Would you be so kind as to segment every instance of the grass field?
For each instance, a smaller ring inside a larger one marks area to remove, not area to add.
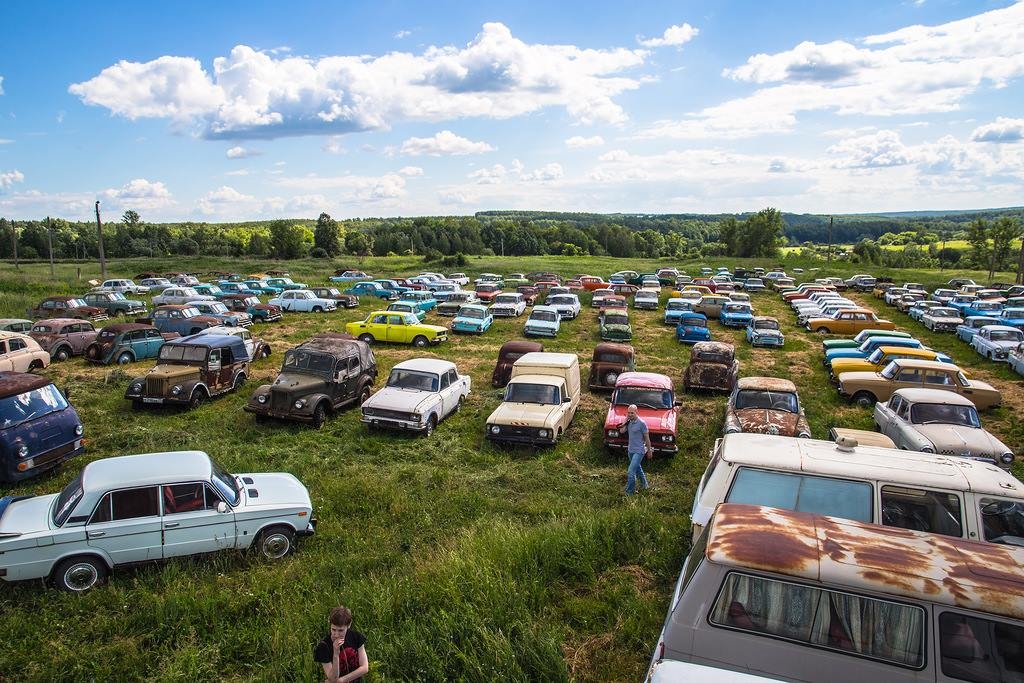
[[[152,366],[151,361],[116,369],[92,367],[75,358],[45,371],[70,392],[89,437],[87,456],[33,482],[0,488],[0,495],[55,492],[88,460],[129,453],[192,448],[206,450],[232,472],[289,470],[309,487],[320,526],[292,557],[273,565],[232,553],[117,571],[108,585],[83,596],[68,596],[34,582],[0,587],[0,680],[314,680],[321,674],[310,653],[324,631],[329,608],[340,602],[353,608],[356,628],[367,634],[372,680],[554,680],[609,681],[640,680],[655,642],[679,568],[688,547],[688,517],[694,488],[722,424],[725,397],[684,395],[678,455],[647,465],[654,491],[627,501],[622,494],[626,464],[600,446],[606,397],[585,392],[575,423],[557,447],[541,451],[495,448],[483,438],[483,421],[500,401],[488,381],[501,342],[521,336],[524,319],[498,320],[484,337],[458,337],[427,352],[454,361],[472,377],[474,391],[465,407],[427,439],[365,431],[354,409],[341,413],[319,431],[283,423],[258,424],[241,409],[255,385],[274,380],[283,350],[322,330],[335,330],[375,308],[368,300],[358,309],[325,315],[291,314],[280,324],[252,328],[274,346],[274,355],[253,365],[249,386],[192,412],[134,411],[122,397],[129,380]],[[738,333],[712,323],[715,339],[735,341],[743,375],[766,374],[792,378],[798,385],[815,438],[825,438],[831,425],[871,428],[871,413],[840,402],[820,363],[820,338],[795,327],[792,311],[772,293],[754,297],[759,313],[779,316],[788,338],[782,351],[749,348]],[[1004,392],[1005,406],[983,416],[986,426],[1018,453],[1024,452],[1024,396],[1019,379],[1005,367],[985,361],[950,335],[935,335],[869,296],[861,299]],[[44,263],[0,266],[0,317],[23,317],[25,308],[50,294],[85,291],[75,264],[58,264],[55,280]],[[662,312],[632,312],[639,369],[668,374],[678,382],[689,353],[661,323]],[[625,267],[645,271],[668,262],[537,257],[470,259],[469,273],[544,270],[606,274]],[[359,266],[380,275],[418,272],[424,264],[411,257],[330,264],[310,260],[288,263],[295,280],[322,284],[335,266]],[[128,276],[144,270],[259,270],[281,264],[197,259],[113,262],[109,274]],[[596,313],[587,306],[545,349],[579,353],[584,374],[597,338]],[[376,346],[383,378],[395,362],[422,354],[406,347]],[[939,284],[951,273],[895,270],[895,279]],[[728,259],[706,265],[775,265]],[[82,264],[82,281],[97,276],[95,264]],[[837,264],[832,275],[852,272],[854,267]]]

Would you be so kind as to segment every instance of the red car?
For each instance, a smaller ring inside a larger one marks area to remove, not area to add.
[[[706,287],[710,289],[712,293],[717,293],[718,284],[713,280],[709,278],[696,278],[689,284],[695,285],[702,286]]]
[[[623,372],[617,379],[604,425],[604,445],[611,451],[625,453],[628,443],[628,435],[626,431],[626,417],[628,405],[633,404],[637,406],[639,419],[643,420],[648,428],[652,448],[656,453],[673,454],[677,453],[677,416],[679,404],[675,402],[672,380],[668,376],[645,372]]]
[[[475,292],[477,296],[482,302],[491,303],[497,295],[503,293],[503,289],[496,284],[484,282],[478,285],[476,288]]]

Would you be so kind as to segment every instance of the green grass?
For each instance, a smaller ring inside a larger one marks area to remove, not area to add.
[[[499,345],[521,335],[524,319],[500,320],[482,337],[458,337],[428,352],[454,361],[472,376],[474,391],[465,407],[427,439],[367,432],[352,409],[334,418],[320,431],[283,423],[256,424],[242,409],[252,387],[275,378],[283,350],[322,330],[337,330],[375,307],[367,300],[359,309],[320,316],[293,314],[282,324],[253,328],[274,345],[274,355],[253,365],[251,382],[243,392],[217,399],[196,412],[133,411],[122,397],[129,380],[153,365],[147,361],[122,370],[87,366],[80,358],[52,366],[46,372],[70,392],[89,437],[87,456],[35,481],[0,488],[0,494],[55,492],[89,459],[147,451],[200,447],[235,472],[284,470],[294,473],[309,487],[320,526],[290,559],[269,565],[235,552],[117,571],[108,586],[82,596],[67,596],[33,582],[0,587],[0,680],[136,680],[313,680],[320,675],[310,656],[332,606],[340,602],[352,607],[358,629],[366,632],[373,680],[639,680],[653,648],[688,541],[688,515],[696,482],[722,426],[724,396],[683,396],[679,455],[646,466],[655,490],[628,502],[622,495],[626,464],[600,446],[606,397],[585,392],[575,423],[557,447],[539,451],[496,448],[483,438],[483,422],[500,401],[488,382]],[[788,337],[783,350],[749,349],[741,334],[712,323],[715,339],[735,341],[742,373],[790,377],[798,384],[815,437],[825,438],[830,425],[871,428],[870,413],[839,401],[820,363],[820,338],[795,328],[793,314],[775,294],[754,296],[758,312],[778,316]],[[1020,382],[1003,366],[994,367],[952,337],[933,335],[868,296],[861,299],[963,363],[975,377],[991,381],[1008,393],[1007,406],[984,416],[986,425],[1018,452],[1022,450]],[[17,317],[47,294],[84,291],[74,264],[60,264],[52,282],[45,264],[23,265],[19,272],[0,264],[0,317]],[[661,322],[663,312],[632,312],[639,369],[665,373],[678,381],[690,353]],[[471,258],[467,272],[554,270],[606,274],[627,267],[647,272],[669,261],[536,257],[519,259]],[[424,267],[414,258],[289,262],[294,279],[321,284],[335,267],[352,264],[380,274],[408,274]],[[546,349],[580,353],[584,373],[597,337],[596,314],[587,306]],[[153,270],[266,269],[280,264],[197,260],[112,262],[110,276]],[[374,349],[383,375],[398,361],[421,354],[410,348],[379,346]],[[939,284],[952,275],[935,271],[895,271],[895,279]],[[824,274],[851,274],[857,268],[843,264]],[[84,264],[83,279],[99,276],[94,264]],[[705,265],[743,265],[734,258]]]

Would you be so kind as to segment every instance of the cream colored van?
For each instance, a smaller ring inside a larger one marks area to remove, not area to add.
[[[918,683],[926,681],[1020,682],[1024,673],[1024,549],[969,541],[760,506],[722,504],[686,559],[650,669],[654,670],[662,660],[675,660],[799,682],[844,683]]]
[[[853,440],[834,442],[756,434],[740,433],[727,435],[717,441],[708,466],[698,486],[691,513],[692,537],[696,540],[718,503],[727,502],[763,505],[969,539],[1024,546],[1024,484],[996,465],[955,457],[859,445]]]

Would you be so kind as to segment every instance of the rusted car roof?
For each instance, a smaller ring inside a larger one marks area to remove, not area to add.
[[[754,316],[751,323],[764,322],[770,321],[778,324],[778,319],[774,317],[768,316]]]
[[[0,372],[0,399],[6,398],[44,387],[50,384],[51,380],[45,376],[28,373],[12,372]]]
[[[714,355],[727,355],[732,357],[735,351],[735,345],[723,342],[703,341],[695,343],[692,350],[692,356],[698,356],[703,354]]]
[[[116,323],[114,324],[105,326],[103,329],[104,332],[110,332],[116,334],[131,331],[146,329],[154,329],[153,325],[137,323]]]
[[[503,356],[507,353],[518,353],[523,354],[531,352],[543,351],[543,345],[537,342],[525,341],[510,341],[503,344],[499,351],[499,358]]]
[[[673,386],[672,379],[664,375],[656,373],[631,371],[621,373],[618,377],[616,383],[616,388],[623,386],[641,387],[672,390]]]
[[[738,380],[738,386],[739,390],[757,390],[770,391],[782,393],[796,393],[797,391],[795,384],[789,380],[772,377],[743,377]]]
[[[55,318],[44,319],[38,321],[33,325],[60,326],[71,324],[81,324],[89,321],[84,321],[80,319],[74,318],[55,317]]]
[[[321,333],[306,341],[294,348],[311,349],[339,357],[343,357],[354,351],[359,356],[361,365],[365,368],[376,364],[375,358],[368,344],[361,341],[342,338],[336,334],[325,334]]]
[[[718,507],[708,539],[706,556],[711,562],[739,568],[758,569],[823,583],[950,605],[1024,620],[1024,548],[961,540],[945,536],[751,505],[723,504]]]

